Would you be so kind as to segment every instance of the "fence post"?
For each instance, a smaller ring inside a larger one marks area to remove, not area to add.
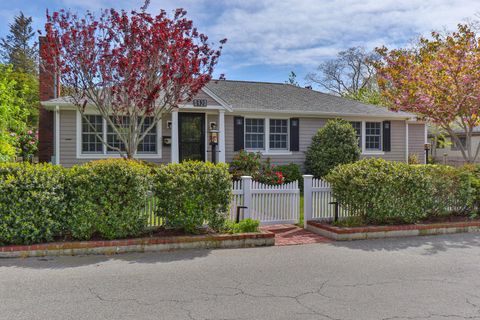
[[[312,217],[312,209],[313,211],[312,199],[313,175],[303,175],[304,183],[304,228],[307,228],[307,223]]]
[[[244,214],[243,218],[246,219],[251,217],[251,201],[252,197],[251,195],[252,181],[252,177],[250,176],[243,176],[241,177],[242,181],[243,197],[244,206],[246,207],[244,210]]]

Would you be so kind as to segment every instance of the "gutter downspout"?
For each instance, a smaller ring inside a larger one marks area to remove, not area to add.
[[[59,107],[58,105],[55,107],[54,116],[54,164],[59,165],[60,163],[60,118]]]

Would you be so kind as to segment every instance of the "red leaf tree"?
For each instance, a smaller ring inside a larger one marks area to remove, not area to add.
[[[415,113],[446,131],[459,147],[465,162],[474,162],[478,157],[480,150],[480,145],[473,147],[472,138],[474,128],[480,124],[480,37],[467,25],[458,25],[458,30],[444,35],[434,32],[430,39],[422,37],[414,48],[388,51],[385,47],[376,51],[384,58],[376,64],[380,89],[392,109]],[[460,137],[465,137],[465,145],[461,142]]]
[[[129,158],[133,157],[140,143],[162,118],[164,114],[170,112],[181,104],[191,99],[211,78],[226,39],[220,41],[218,47],[214,48],[209,44],[207,36],[197,31],[192,21],[186,18],[186,11],[178,8],[171,17],[163,10],[157,15],[152,15],[146,11],[148,4],[147,0],[141,10],[129,12],[110,9],[101,11],[98,17],[89,11],[82,17],[69,11],[61,10],[52,14],[47,13],[47,22],[45,26],[48,54],[44,54],[47,58],[44,64],[53,66],[63,88],[66,88],[72,103],[76,106],[86,123],[93,128],[85,114],[92,111],[100,114],[114,131],[123,147],[109,145],[101,134],[96,134],[98,138],[112,150],[118,151],[122,156]],[[154,120],[146,123],[147,117]]]

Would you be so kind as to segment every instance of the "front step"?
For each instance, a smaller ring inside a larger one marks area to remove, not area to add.
[[[260,228],[263,230],[265,230],[271,232],[275,234],[284,233],[293,230],[297,228],[297,226],[290,224],[278,224],[276,225],[264,226]]]

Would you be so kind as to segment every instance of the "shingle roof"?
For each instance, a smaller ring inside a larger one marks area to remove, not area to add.
[[[344,114],[355,115],[395,117],[403,117],[405,118],[414,117],[412,114],[390,111],[385,108],[367,104],[305,88],[298,87],[288,84],[245,81],[219,80],[212,80],[207,86],[208,89],[232,106],[233,110],[250,111],[258,111],[306,112],[343,115]]]
[[[233,108],[234,111],[255,112],[283,112],[297,114],[308,113],[317,115],[340,116],[344,115],[357,116],[372,116],[390,118],[414,118],[415,116],[411,114],[403,112],[394,112],[382,107],[375,106],[309,89],[281,83],[227,80],[213,80],[205,86],[211,92]],[[60,97],[60,98],[49,100],[45,105],[66,104],[72,103],[71,97]]]

